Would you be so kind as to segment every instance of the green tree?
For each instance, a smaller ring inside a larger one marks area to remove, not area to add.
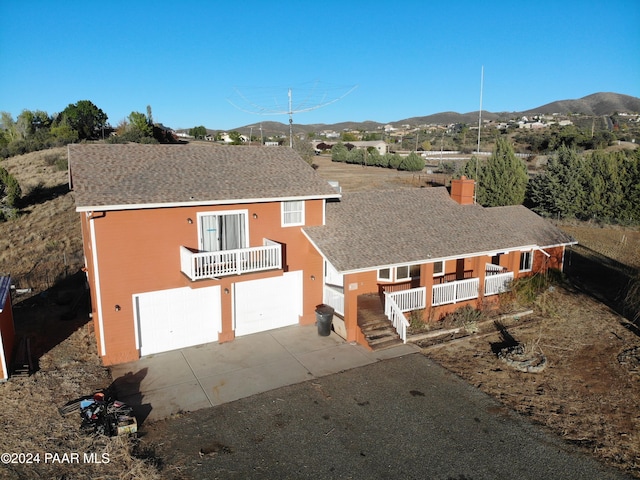
[[[557,153],[549,159],[544,172],[534,177],[528,185],[527,194],[527,202],[535,212],[556,218],[573,218],[581,216],[584,208],[585,194],[584,186],[585,180],[585,171],[583,158],[574,150],[564,146],[559,149]]]
[[[464,166],[461,170],[460,174],[476,181],[476,185],[478,183],[478,179],[482,168],[482,165],[480,161],[477,156],[473,155],[470,160],[466,162]]]
[[[365,163],[365,150],[358,148],[352,148],[348,153],[346,162],[351,164],[364,165]]]
[[[197,126],[192,128],[188,131],[189,135],[197,139],[202,139],[207,135],[207,131],[205,127],[203,126]]]
[[[12,175],[4,168],[0,166],[0,199],[4,198],[4,202],[11,207],[16,207],[22,194],[20,186],[18,182],[13,175]]]
[[[229,132],[229,137],[231,140],[231,144],[234,145],[241,145],[244,143],[241,134],[237,131],[233,131]]]
[[[152,125],[146,115],[140,112],[132,111],[128,117],[129,123],[129,129],[133,130],[140,137],[153,137],[153,129]]]
[[[494,151],[481,171],[477,189],[477,201],[484,206],[520,205],[524,202],[528,176],[525,164],[516,157],[512,147],[506,138],[501,137],[497,139]]]
[[[78,132],[79,140],[99,138],[106,124],[108,118],[106,114],[89,100],[81,100],[74,104],[70,104],[58,115],[57,122],[59,124],[64,123],[70,126],[74,130]]]
[[[385,156],[387,160],[387,164],[388,168],[397,169],[399,169],[398,168],[402,162],[403,158],[399,154],[387,153]]]
[[[610,219],[618,218],[622,213],[623,202],[625,194],[620,176],[622,169],[621,157],[614,152],[606,152],[599,150],[585,157],[585,166],[584,175],[585,183],[584,187],[586,194],[584,214],[589,218]]]
[[[358,141],[358,137],[355,133],[349,132],[342,132],[341,135],[341,141],[343,142],[347,142]]]
[[[399,166],[398,167],[399,170],[408,171],[422,171],[425,166],[425,162],[423,158],[415,153],[416,152],[411,152],[408,156],[404,157]]]
[[[346,162],[348,157],[349,152],[347,148],[344,143],[338,142],[332,147],[331,151],[332,161],[337,162]]]

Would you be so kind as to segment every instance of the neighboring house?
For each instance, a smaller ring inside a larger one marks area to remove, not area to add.
[[[15,332],[10,290],[10,276],[0,276],[0,381],[4,381],[8,379],[11,370],[10,366],[14,347]]]
[[[203,343],[231,341],[237,336],[299,323],[314,323],[316,306],[322,302],[323,262],[302,233],[302,227],[324,224],[326,199],[338,199],[340,195],[291,149],[241,146],[191,145],[95,145],[69,145],[70,181],[80,218],[98,350],[105,364],[123,363],[146,355]]]
[[[519,276],[562,266],[565,246],[573,240],[548,222],[522,206],[485,208],[473,204],[473,180],[453,181],[451,197],[444,188],[385,190],[339,194],[290,148],[234,147],[129,144],[125,145],[69,145],[70,184],[75,192],[76,209],[80,214],[93,316],[100,354],[105,364],[126,362],[150,354],[203,343],[232,341],[235,337],[295,324],[313,324],[317,305],[327,303],[336,310],[335,330],[348,340],[368,344],[369,339],[359,322],[361,313],[373,303],[392,320],[401,339],[406,339],[406,311],[421,310],[426,319],[436,319],[462,305],[485,305]]]

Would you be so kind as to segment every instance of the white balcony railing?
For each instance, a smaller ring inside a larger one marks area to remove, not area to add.
[[[507,272],[498,274],[490,275],[485,278],[484,295],[486,296],[498,294],[505,292],[510,290],[514,277],[514,272]]]
[[[323,293],[323,303],[332,307],[336,313],[340,315],[344,315],[344,292],[340,289],[325,285]]]
[[[433,286],[432,306],[436,306],[440,305],[449,304],[471,299],[478,298],[479,292],[479,278],[471,278],[462,280],[445,283]]]
[[[192,280],[220,277],[282,268],[282,262],[281,245],[276,243],[268,245],[241,249],[211,252],[195,252],[185,247],[180,246],[181,271]]]

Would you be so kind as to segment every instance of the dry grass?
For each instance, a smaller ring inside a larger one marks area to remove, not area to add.
[[[57,410],[68,401],[109,386],[112,380],[109,371],[100,365],[91,324],[86,322],[88,309],[81,276],[72,277],[83,265],[81,234],[72,194],[68,190],[67,172],[60,168],[65,166],[66,147],[42,152],[36,152],[2,161],[2,165],[17,178],[21,186],[25,200],[18,217],[0,225],[0,274],[10,274],[18,288],[33,288],[32,294],[14,298],[14,316],[18,335],[31,338],[34,356],[40,369],[30,377],[14,377],[0,386],[0,452],[40,454],[40,463],[2,465],[0,478],[15,479],[160,479],[155,467],[133,455],[138,443],[132,438],[112,438],[87,436],[80,432],[80,416],[76,413],[63,418]],[[79,463],[44,463],[46,453],[60,455],[78,453]],[[60,320],[70,309],[70,301],[80,309],[75,320]],[[84,454],[96,454],[98,459],[108,458],[109,463],[92,464],[84,461]]]
[[[61,158],[66,155],[66,147],[40,152],[35,152],[5,160],[1,163],[20,183],[25,201],[16,219],[0,224],[0,273],[11,275],[18,288],[33,288],[40,291],[50,287],[66,275],[75,273],[82,265],[83,260],[80,228],[72,194],[68,189],[68,175],[66,170],[59,170],[55,163],[50,164],[52,157]]]

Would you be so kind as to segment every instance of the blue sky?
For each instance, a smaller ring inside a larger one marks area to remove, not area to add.
[[[420,1],[253,1],[227,2],[205,1],[57,1],[3,0],[0,4],[0,111],[8,111],[15,117],[24,109],[58,112],[79,100],[90,100],[105,112],[114,126],[134,111],[144,112],[150,104],[155,120],[175,129],[201,125],[213,129],[227,129],[267,121],[288,122],[286,112],[290,87],[294,112],[339,99],[333,103],[294,115],[294,122],[303,124],[369,120],[388,122],[445,111],[470,112],[479,108],[481,70],[484,65],[483,109],[493,112],[527,110],[556,100],[580,98],[596,92],[614,92],[640,97],[640,4],[639,0],[489,1],[424,2]]]

